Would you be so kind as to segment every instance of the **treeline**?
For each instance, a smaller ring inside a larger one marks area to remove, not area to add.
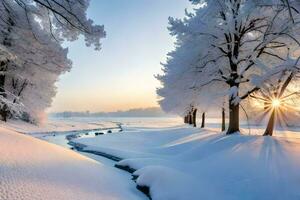
[[[175,115],[164,113],[161,109],[157,107],[152,107],[154,108],[142,108],[132,109],[124,111],[108,112],[98,112],[90,113],[89,111],[83,112],[76,112],[68,111],[64,112],[50,113],[49,116],[52,117],[62,118],[81,117],[174,117]]]

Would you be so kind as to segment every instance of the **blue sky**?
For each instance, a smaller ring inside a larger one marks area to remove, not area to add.
[[[187,0],[92,0],[88,12],[88,16],[94,20],[96,24],[104,24],[107,36],[103,41],[102,51],[95,51],[91,48],[85,47],[82,39],[66,45],[69,47],[69,57],[73,62],[73,68],[70,72],[62,76],[57,84],[58,92],[49,111],[82,111],[89,110],[93,112],[100,111],[107,111],[124,110],[132,108],[136,108],[157,106],[157,97],[154,89],[160,85],[153,75],[161,72],[161,67],[160,62],[165,61],[167,52],[173,49],[174,38],[171,37],[167,29],[169,16],[178,17],[180,18],[184,16],[184,9],[192,7]]]

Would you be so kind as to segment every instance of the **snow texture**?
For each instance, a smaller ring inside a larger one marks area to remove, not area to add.
[[[1,154],[0,159],[0,200],[36,200],[40,199],[59,200],[68,200],[66,199],[79,200],[87,199],[90,200],[107,200],[128,199],[132,200],[139,199],[143,199],[143,195],[131,190],[133,182],[127,180],[112,169],[100,163],[85,157],[77,153],[55,145],[9,130],[6,128],[0,127],[0,150]]]
[[[79,138],[74,141],[88,146],[87,148],[125,158],[117,164],[124,166],[128,166],[137,170],[134,174],[138,176],[136,181],[139,186],[146,186],[150,188],[150,195],[155,200],[212,199],[296,199],[300,198],[299,184],[300,176],[299,170],[300,164],[300,149],[299,145],[300,139],[296,132],[286,131],[276,131],[275,137],[264,137],[256,135],[235,134],[228,136],[211,129],[200,129],[183,126],[179,126],[171,128],[141,129],[132,127],[121,134],[106,135],[94,138]],[[257,129],[250,132],[261,134],[262,129]]]
[[[99,119],[90,119],[87,121],[85,121],[81,119],[51,119],[46,122],[42,124],[37,125],[24,122],[20,120],[10,120],[6,123],[2,122],[0,122],[1,126],[20,132],[36,136],[37,135],[44,135],[47,133],[54,133],[78,131],[89,130],[108,128],[112,128],[117,127],[116,123],[109,121],[110,120],[100,122]]]

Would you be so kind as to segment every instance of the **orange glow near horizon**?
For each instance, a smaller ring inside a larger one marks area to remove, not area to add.
[[[122,110],[127,110],[137,108],[141,108],[158,107],[157,98],[155,93],[151,92],[143,94],[136,93],[132,93],[127,95],[120,93],[121,94],[111,93],[109,95],[105,95],[97,94],[93,94],[85,93],[84,95],[74,98],[75,94],[70,93],[66,94],[58,94],[53,103],[51,108],[46,111],[49,112],[75,111],[79,112],[81,111],[100,112],[110,112]]]

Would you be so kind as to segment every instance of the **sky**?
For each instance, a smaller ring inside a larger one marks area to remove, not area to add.
[[[92,0],[88,12],[88,16],[97,24],[104,25],[108,36],[102,42],[102,47],[101,51],[96,51],[92,48],[86,47],[82,38],[74,42],[63,44],[69,48],[69,57],[73,63],[73,67],[71,71],[61,76],[57,86],[57,93],[49,112],[74,111],[92,111],[90,112],[125,110],[133,108],[142,108],[158,106],[157,101],[156,88],[159,87],[159,82],[155,79],[154,75],[160,73],[162,67],[160,63],[165,61],[167,53],[174,48],[174,38],[171,37],[167,29],[169,16],[180,18],[184,17],[184,8],[192,9],[188,0]]]

